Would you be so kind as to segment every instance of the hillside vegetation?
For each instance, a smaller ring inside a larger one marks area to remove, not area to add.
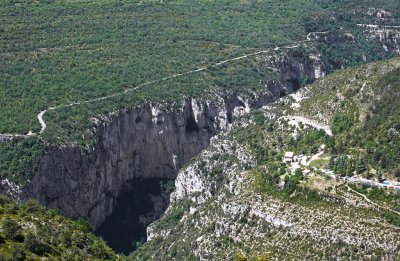
[[[0,8],[3,22],[1,26],[2,36],[0,46],[2,64],[0,68],[1,78],[2,103],[0,133],[25,133],[39,130],[36,114],[40,111],[52,106],[77,102],[108,95],[136,86],[142,83],[213,64],[226,58],[238,56],[252,48],[263,48],[287,44],[305,38],[305,32],[301,22],[304,15],[321,9],[303,0],[291,1],[289,5],[281,5],[279,1],[256,2],[245,4],[233,1],[182,1],[154,2],[106,1],[30,2],[2,1]],[[107,113],[114,108],[104,109]]]
[[[341,176],[358,175],[379,180],[376,176],[367,176],[382,162],[369,154],[365,144],[375,145],[377,152],[381,147],[381,158],[398,154],[398,136],[393,135],[398,131],[398,91],[400,60],[394,59],[338,71],[300,90],[302,98],[299,102],[291,96],[283,98],[266,108],[241,118],[228,133],[220,135],[211,146],[185,166],[178,175],[172,197],[172,203],[164,216],[151,225],[149,230],[150,240],[131,255],[135,258],[175,260],[197,260],[201,259],[224,260],[228,257],[234,260],[305,260],[396,260],[400,257],[398,236],[400,232],[400,190],[375,188],[345,181]],[[293,151],[297,157],[308,155],[306,162],[285,163],[281,160],[286,151]],[[386,161],[394,165],[379,168],[382,175],[394,179],[391,171],[396,168],[398,161]],[[333,136],[306,123],[313,121],[332,130]],[[296,124],[286,119],[292,114],[307,120]],[[334,166],[332,176],[322,170],[330,168],[332,157]],[[347,173],[349,161],[352,169]],[[364,103],[374,107],[370,110]]]
[[[334,136],[334,140],[329,146],[332,154],[337,156],[345,154],[358,158],[363,162],[364,167],[361,172],[366,175],[375,175],[380,176],[385,173],[400,179],[400,114],[400,64],[399,59],[379,62],[334,73],[310,86],[302,92],[307,98],[301,101],[299,110],[289,109],[288,113],[305,116],[331,126]],[[350,168],[355,170],[355,162],[348,162]]]
[[[62,217],[57,211],[46,209],[37,202],[33,200],[29,200],[22,204],[18,204],[0,194],[0,260],[67,260],[117,260],[121,258],[112,251],[105,243],[102,239],[98,238],[92,234],[86,221],[82,220],[73,220]]]
[[[283,2],[275,0],[261,1],[169,1],[165,2],[97,1],[18,1],[6,0],[0,4],[1,23],[0,56],[3,62],[0,66],[1,77],[0,82],[1,89],[0,133],[20,133],[37,132],[41,129],[36,117],[39,112],[50,107],[84,101],[118,93],[141,84],[216,63],[222,60],[265,48],[286,45],[305,39],[309,31],[344,29],[354,31],[358,22],[375,22],[375,18],[365,15],[367,7],[396,8],[396,1],[318,1],[294,0]],[[118,109],[135,105],[146,99],[157,100],[164,97],[157,92],[164,89],[173,90],[178,87],[180,96],[167,95],[177,101],[186,94],[194,96],[211,87],[207,81],[203,82],[189,77],[181,88],[174,82],[167,82],[161,86],[145,86],[132,94],[122,95],[105,104],[62,109],[54,116],[45,119],[60,125],[67,124],[71,114],[77,114],[73,119],[88,127],[94,123],[87,114],[98,117]],[[387,55],[378,51],[375,45],[364,41],[362,36],[356,50],[369,48],[374,59]],[[228,90],[236,85],[237,80],[233,79],[233,85],[225,80],[229,75],[216,75],[215,83],[224,82]],[[68,136],[73,130],[81,134],[74,125],[62,127],[66,131],[60,136]],[[46,137],[60,135],[50,127]],[[347,45],[340,47],[349,53],[351,47]],[[398,16],[394,10],[392,19],[384,22],[389,23]],[[240,88],[252,86],[251,81],[244,85],[239,84]],[[348,64],[361,61],[359,56]],[[250,68],[244,63],[239,68]],[[69,141],[74,141],[77,137],[69,137]],[[332,55],[332,51],[327,50],[327,56]],[[191,86],[196,81],[198,86]]]
[[[290,51],[305,59],[311,56],[321,59],[330,75],[313,83],[306,77],[298,80],[302,88],[296,94],[283,97],[257,111],[241,117],[224,133],[212,139],[212,144],[179,171],[171,198],[171,204],[164,216],[149,226],[149,242],[132,242],[139,248],[127,258],[138,260],[267,260],[271,259],[308,260],[329,260],[333,257],[343,260],[400,260],[400,190],[394,189],[400,179],[400,59],[383,47],[380,39],[372,38],[359,24],[400,25],[400,2],[396,0],[173,0],[162,1],[72,0],[24,1],[2,0],[0,7],[0,179],[6,191],[8,185],[17,190],[26,185],[35,173],[41,156],[51,146],[76,146],[85,155],[93,146],[97,124],[106,122],[117,112],[150,103],[162,104],[166,109],[180,108],[182,100],[189,97],[208,101],[234,93],[247,97],[267,90],[266,83],[278,79],[279,68],[273,67],[269,58],[281,58]],[[48,210],[32,199],[18,204],[0,194],[0,260],[117,260],[126,258],[115,253],[99,238],[92,234],[86,221],[63,218],[58,211]],[[286,152],[293,152],[299,160],[285,163],[281,160]],[[46,129],[42,133],[37,114],[43,110]],[[120,154],[122,161],[136,156],[136,152]],[[110,168],[121,165],[117,160]],[[106,184],[114,184],[107,176]],[[382,182],[390,182],[391,189]]]

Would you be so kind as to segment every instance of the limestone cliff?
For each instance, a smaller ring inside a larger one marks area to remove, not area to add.
[[[368,25],[360,24],[359,26],[363,28],[368,34],[370,38],[377,39],[382,43],[384,49],[389,52],[393,53],[400,54],[400,26],[386,26],[372,25]]]
[[[325,75],[325,67],[317,56],[306,56],[289,51],[280,55],[259,57],[272,64],[278,76],[277,80],[265,80],[265,88],[257,94],[244,96],[236,93],[218,95],[209,100],[186,99],[178,109],[170,111],[158,104],[147,104],[140,107],[115,113],[108,119],[98,123],[95,146],[88,150],[83,150],[78,147],[67,147],[49,146],[40,161],[37,173],[23,192],[24,197],[32,197],[37,199],[48,207],[61,209],[65,215],[76,217],[87,217],[95,229],[112,213],[117,196],[125,183],[134,178],[174,178],[181,166],[209,145],[211,137],[226,129],[236,116],[262,106],[300,87],[299,83],[304,77],[313,80]]]

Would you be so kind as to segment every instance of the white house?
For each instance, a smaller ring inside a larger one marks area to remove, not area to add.
[[[285,152],[283,159],[284,164],[285,163],[289,163],[294,162],[294,152]]]

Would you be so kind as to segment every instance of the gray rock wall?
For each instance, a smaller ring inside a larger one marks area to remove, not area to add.
[[[388,52],[398,54],[400,54],[400,26],[383,26],[375,25],[359,24],[360,27],[364,29],[370,39],[371,38],[378,39],[382,44],[384,49]]]
[[[213,102],[190,99],[185,100],[179,110],[169,111],[156,104],[148,104],[138,108],[118,112],[109,121],[105,121],[99,124],[96,133],[96,144],[90,151],[82,151],[77,147],[63,147],[49,146],[40,161],[38,171],[29,184],[23,191],[23,198],[32,197],[49,207],[61,209],[63,214],[74,217],[84,217],[88,218],[93,227],[97,228],[112,211],[115,204],[116,198],[124,183],[135,177],[160,177],[175,178],[178,171],[183,165],[209,145],[211,137],[227,128],[236,115],[262,106],[283,95],[293,91],[300,79],[307,77],[312,80],[325,74],[325,68],[317,57],[297,57],[289,54],[281,57],[262,57],[274,65],[279,76],[279,81],[266,81],[264,90],[253,97],[245,100],[234,94],[214,98]]]

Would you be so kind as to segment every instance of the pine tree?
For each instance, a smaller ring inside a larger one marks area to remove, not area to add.
[[[328,165],[330,170],[334,170],[335,166],[335,159],[333,156],[330,158],[329,165]]]

